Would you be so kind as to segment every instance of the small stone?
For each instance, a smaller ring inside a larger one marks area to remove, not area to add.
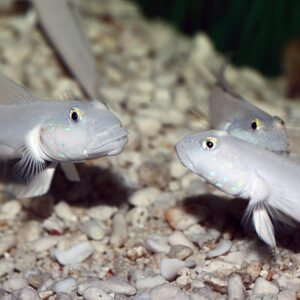
[[[117,210],[117,208],[113,206],[105,205],[98,205],[87,210],[87,214],[92,218],[99,221],[105,221],[109,220],[112,216]]]
[[[25,287],[13,292],[12,295],[12,299],[21,300],[40,300],[42,299],[37,292],[31,287],[27,286]]]
[[[57,216],[62,219],[66,221],[76,222],[78,219],[76,215],[73,212],[71,208],[66,202],[62,201],[61,200],[54,208],[54,210]]]
[[[178,272],[180,269],[185,267],[190,268],[194,267],[196,265],[194,261],[182,261],[176,258],[170,258],[172,259],[167,258],[163,258],[161,261],[160,266],[160,272],[161,274],[166,280],[170,281],[174,280],[178,276]]]
[[[56,217],[54,216],[52,216],[48,218],[43,222],[43,228],[44,228],[49,232],[51,233],[62,234],[64,230],[65,226],[64,222]]]
[[[159,235],[155,234],[149,234],[146,240],[146,248],[150,250],[157,253],[163,253],[168,254],[170,250],[171,246],[168,243],[168,239]]]
[[[1,256],[7,251],[14,246],[15,246],[17,241],[15,236],[10,234],[9,234],[2,236],[0,239],[0,256]]]
[[[154,137],[158,135],[162,128],[162,125],[160,121],[156,119],[144,116],[137,116],[135,119],[136,124],[139,131],[145,136],[150,137]]]
[[[46,251],[55,246],[60,241],[63,239],[63,236],[47,236],[38,239],[32,242],[31,245],[30,245],[33,250],[37,252],[41,252]]]
[[[171,245],[183,245],[192,249],[194,249],[194,247],[193,243],[189,241],[187,237],[180,231],[174,231],[168,238],[168,240]]]
[[[153,288],[150,293],[150,300],[191,300],[191,298],[186,294],[178,287],[168,284],[163,284]]]
[[[220,277],[215,275],[209,274],[203,276],[204,283],[208,285],[215,291],[222,294],[228,294],[227,281]]]
[[[207,257],[210,258],[211,258],[219,256],[224,254],[229,251],[232,245],[231,241],[227,240],[221,240],[213,250],[209,251],[208,250]]]
[[[258,261],[257,262],[253,262],[248,265],[247,268],[247,273],[249,273],[253,281],[257,280],[256,279],[260,274],[262,267],[262,263]]]
[[[184,245],[172,245],[169,253],[169,257],[172,258],[177,258],[181,260],[185,260],[185,259],[193,254],[193,249]]]
[[[268,293],[272,294],[276,294],[276,296],[279,292],[279,288],[275,284],[260,277],[255,281],[255,284],[253,292],[255,294]]]
[[[105,280],[98,280],[90,281],[83,283],[78,286],[78,293],[82,295],[85,290],[91,287],[96,287],[108,294],[115,293],[123,294],[128,295],[133,295],[136,293],[136,289],[130,284],[129,284],[127,280],[122,277],[116,276],[115,276]]]
[[[112,300],[113,298],[99,288],[95,287],[92,287],[85,289],[82,295],[83,296],[85,300],[94,300],[98,299],[105,300]]]
[[[90,239],[97,240],[101,240],[103,239],[105,235],[105,231],[103,228],[103,226],[97,222],[93,220],[90,220],[83,223],[83,230],[87,235]]]
[[[145,278],[141,278],[137,280],[135,285],[136,289],[140,290],[143,289],[151,289],[161,284],[166,283],[166,281],[162,276],[158,275],[157,276]]]
[[[19,243],[31,242],[39,238],[41,234],[41,225],[39,222],[35,221],[29,221],[25,223],[24,223],[18,232],[18,237]]]
[[[277,299],[280,300],[295,300],[300,299],[300,297],[296,297],[296,292],[293,290],[287,289],[282,291],[278,294],[277,298],[278,297]]]
[[[13,262],[5,259],[1,259],[0,262],[0,277],[2,277],[4,275],[13,271],[15,267]]]
[[[36,263],[36,256],[35,252],[29,250],[21,247],[14,252],[14,256],[15,268],[20,271],[21,271],[28,267],[34,266]]]
[[[20,212],[22,207],[19,201],[17,200],[12,200],[10,201],[5,203],[1,206],[0,215],[0,220],[9,219],[14,219]]]
[[[13,292],[11,291],[21,289],[27,286],[27,284],[28,284],[26,279],[19,277],[14,277],[16,278],[11,278],[7,280],[2,284],[2,288],[7,291],[9,292]]]
[[[165,211],[165,217],[167,221],[170,225],[173,228],[177,230],[184,230],[193,225],[203,220],[202,218],[195,214],[193,214],[189,213],[188,209],[182,208],[184,207],[174,206],[176,207],[171,207]]]
[[[134,208],[130,210],[126,216],[127,222],[135,227],[139,227],[142,228],[146,222],[149,215],[147,208],[143,207],[134,207]]]
[[[53,291],[57,293],[61,292],[66,293],[70,293],[75,290],[76,290],[77,286],[77,282],[73,277],[69,277],[62,280],[56,282],[53,287]]]
[[[55,257],[61,265],[67,265],[77,263],[79,263],[83,261],[87,258],[93,253],[93,249],[90,243],[88,242],[82,242],[64,251],[57,249],[54,252]]]
[[[228,280],[228,300],[241,300],[245,299],[243,282],[242,281],[241,277],[237,274],[234,274],[230,276]]]
[[[154,203],[155,200],[159,194],[160,193],[158,189],[153,187],[146,187],[148,188],[141,189],[132,194],[129,199],[129,203],[132,205],[140,207],[145,207],[149,206]]]
[[[113,226],[111,235],[110,240],[110,244],[114,247],[121,247],[127,238],[128,234],[126,221],[124,215],[120,213],[117,213],[113,218]]]
[[[65,293],[57,293],[56,296],[55,300],[73,300],[74,298],[73,299],[72,295]]]

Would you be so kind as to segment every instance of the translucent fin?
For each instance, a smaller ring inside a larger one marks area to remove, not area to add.
[[[91,98],[99,98],[99,93],[98,89],[100,82],[100,75],[97,68],[97,64],[90,47],[89,41],[83,29],[81,22],[80,16],[74,3],[70,0],[33,0],[33,3],[38,12],[39,17],[43,27],[54,46],[71,72],[76,78],[83,88],[86,94]]]
[[[266,206],[264,202],[258,202],[253,204],[249,204],[246,210],[245,214],[243,218],[243,224],[248,223],[252,215],[252,219],[253,225],[259,237],[266,243],[273,248],[276,247],[276,243],[274,233],[274,227],[271,219],[266,208]]]
[[[48,192],[49,189],[51,184],[54,173],[58,163],[53,161],[50,165],[41,172],[35,175],[33,179],[31,180],[27,186],[25,186],[19,187],[16,193],[17,198],[21,199],[24,198],[28,198],[40,196]]]
[[[11,104],[22,103],[31,102],[35,100],[22,86],[9,79],[4,76],[0,75],[0,104]]]
[[[66,177],[69,181],[78,182],[80,181],[80,177],[76,168],[75,164],[73,163],[71,163],[61,162],[61,167]]]
[[[41,161],[36,159],[28,147],[24,145],[21,149],[22,157],[18,162],[13,168],[13,172],[16,177],[18,180],[23,181],[29,182],[31,179],[33,177],[44,170],[46,166],[45,161]]]

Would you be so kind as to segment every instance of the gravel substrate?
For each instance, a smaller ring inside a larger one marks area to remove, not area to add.
[[[17,200],[8,197],[12,190],[12,184],[1,184],[0,213],[0,300],[25,299],[71,300],[76,299],[187,300],[210,299],[300,299],[300,234],[292,228],[277,231],[277,249],[272,250],[263,244],[251,230],[244,230],[239,223],[247,202],[231,198],[217,191],[182,166],[176,156],[173,145],[186,134],[207,128],[208,96],[214,80],[209,70],[217,72],[225,59],[215,51],[208,37],[201,33],[192,38],[183,36],[161,21],[146,21],[133,4],[119,0],[99,1],[77,0],[102,78],[100,93],[130,132],[128,144],[119,156],[100,159],[79,165],[80,183],[69,183],[59,170],[55,176],[51,191],[46,195],[35,199]],[[1,0],[0,13],[0,57],[1,73],[23,84],[34,95],[41,98],[60,99],[71,93],[74,97],[84,98],[76,82],[70,77],[39,29],[35,11],[31,8],[24,10]],[[295,124],[300,117],[299,104],[285,100],[282,80],[270,81],[251,69],[238,69],[228,65],[225,77],[234,89],[270,113]]]

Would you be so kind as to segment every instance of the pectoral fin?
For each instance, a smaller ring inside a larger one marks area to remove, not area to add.
[[[253,204],[250,203],[247,208],[242,221],[244,225],[248,225],[246,224],[251,220],[258,236],[266,243],[273,248],[276,247],[276,244],[274,232],[274,227],[271,218],[270,218],[266,204],[262,201],[261,202],[257,202]]]
[[[28,198],[40,196],[48,192],[49,189],[51,184],[54,173],[58,163],[54,162],[52,162],[52,163],[39,173],[36,174],[33,178],[28,184],[28,185],[20,187],[17,191],[16,194],[17,198],[21,199],[22,198]]]
[[[61,167],[67,179],[70,181],[76,182],[80,181],[80,177],[76,168],[76,167],[74,163],[71,163],[61,162]]]

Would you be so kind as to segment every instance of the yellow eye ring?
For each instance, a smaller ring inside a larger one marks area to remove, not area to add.
[[[77,108],[71,108],[69,114],[69,116],[72,122],[76,123],[80,121],[82,116],[82,112]]]
[[[260,123],[259,119],[253,119],[251,122],[251,127],[253,130],[257,130],[261,127],[261,123]]]
[[[202,140],[201,145],[204,150],[213,150],[218,143],[218,140],[216,138],[212,137],[207,137]]]

